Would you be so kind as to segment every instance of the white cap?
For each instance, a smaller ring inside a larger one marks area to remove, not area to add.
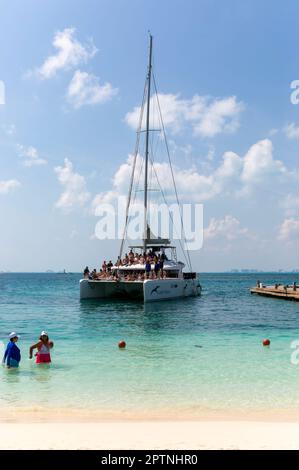
[[[46,331],[42,331],[40,335],[41,336],[48,336],[48,333]]]
[[[9,335],[9,339],[16,338],[14,337],[20,338],[18,334],[15,332],[11,332]]]

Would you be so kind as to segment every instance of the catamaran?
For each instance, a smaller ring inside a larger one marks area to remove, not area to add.
[[[185,263],[178,261],[176,247],[169,239],[154,235],[148,223],[149,203],[148,194],[150,190],[149,179],[150,147],[152,147],[149,136],[155,129],[150,129],[151,86],[153,81],[155,88],[156,97],[158,97],[157,89],[152,67],[152,48],[153,38],[149,35],[149,52],[148,67],[142,105],[140,109],[140,116],[129,190],[126,206],[125,224],[118,259],[114,265],[110,266],[108,271],[97,278],[92,278],[88,275],[80,281],[80,299],[105,299],[109,298],[140,299],[146,302],[178,298],[183,298],[201,295],[201,287],[197,273],[192,271],[191,261],[188,249],[184,252],[189,271],[184,272]],[[132,202],[132,190],[135,177],[137,159],[140,154],[140,139],[141,133],[145,133],[144,172],[144,198],[143,202],[144,212],[143,238],[139,244],[129,245],[130,251],[130,256],[126,255],[123,259],[124,248],[130,215],[130,206]],[[179,203],[162,116],[160,105],[158,104],[163,134],[169,159],[169,163],[177,201]],[[146,125],[144,131],[142,127],[145,105],[146,103]]]

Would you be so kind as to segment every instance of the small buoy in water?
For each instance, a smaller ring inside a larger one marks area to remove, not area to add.
[[[270,346],[270,340],[268,339],[264,339],[263,342],[263,346]]]
[[[118,347],[122,349],[126,347],[126,343],[123,339],[122,341],[119,341],[118,346]]]

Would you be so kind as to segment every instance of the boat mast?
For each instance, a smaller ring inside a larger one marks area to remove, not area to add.
[[[151,84],[152,62],[152,36],[150,33],[149,40],[150,40],[149,45],[149,60],[148,64],[147,85],[147,103],[146,126],[146,134],[145,157],[145,166],[144,189],[144,232],[143,249],[144,253],[146,251],[147,229],[147,221],[148,189],[148,168],[149,146],[149,130],[150,108]]]

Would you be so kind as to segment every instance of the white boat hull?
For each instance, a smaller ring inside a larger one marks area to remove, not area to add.
[[[120,298],[143,299],[143,282],[134,281],[130,282],[119,281],[109,280],[95,280],[81,279],[80,282],[80,299],[113,298]]]
[[[144,298],[144,302],[149,302],[168,299],[181,298],[192,296],[198,296],[201,292],[201,287],[198,279],[190,279],[170,278],[172,279],[154,280],[145,280],[143,284]]]
[[[141,300],[148,302],[193,296],[197,296],[201,294],[201,287],[198,279],[188,279],[173,278],[169,279],[151,279],[143,281],[124,281],[102,280],[92,280],[84,279],[80,280],[80,299],[123,298],[128,300],[132,299]]]

